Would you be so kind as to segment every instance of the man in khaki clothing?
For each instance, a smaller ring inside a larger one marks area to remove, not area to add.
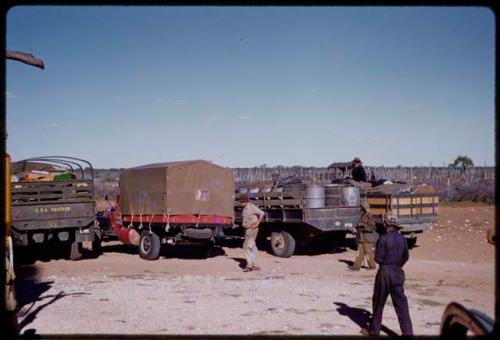
[[[253,204],[249,202],[248,198],[249,197],[245,195],[240,198],[240,202],[243,207],[242,214],[243,220],[242,225],[245,229],[245,239],[243,244],[243,248],[247,263],[244,269],[245,272],[256,270],[260,270],[260,268],[255,265],[258,250],[256,246],[256,239],[259,230],[258,227],[265,215],[265,213]]]
[[[358,223],[357,230],[358,246],[358,250],[356,259],[353,265],[349,268],[350,270],[359,271],[366,257],[366,261],[369,269],[376,269],[376,264],[374,260],[374,250],[373,250],[375,239],[375,224],[369,211],[369,205],[365,202],[361,202],[362,211],[362,215]]]

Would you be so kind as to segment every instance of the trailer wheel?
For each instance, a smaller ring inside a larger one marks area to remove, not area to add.
[[[141,258],[148,260],[154,260],[158,259],[160,251],[161,245],[159,237],[154,232],[146,231],[142,231],[139,242],[139,254]]]
[[[75,240],[75,241],[72,242],[70,246],[69,255],[70,260],[75,261],[79,260],[82,258],[83,252],[82,247],[82,243]]]
[[[417,238],[415,237],[411,238],[407,238],[407,244],[409,249],[411,249],[415,247],[417,240]]]
[[[287,258],[292,256],[295,250],[296,242],[294,238],[288,233],[284,231],[280,231],[276,232],[271,232],[271,249],[274,255],[280,257]]]

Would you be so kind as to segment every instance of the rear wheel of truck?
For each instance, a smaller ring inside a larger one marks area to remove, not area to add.
[[[333,237],[333,249],[342,248],[346,246],[346,231],[335,231]]]
[[[92,241],[92,252],[94,257],[98,257],[102,252],[102,242],[101,238],[96,235],[94,241]]]
[[[24,248],[14,250],[14,262],[15,266],[22,265],[31,265],[35,263],[37,259],[36,253],[31,249],[25,249],[28,247],[22,247]]]
[[[146,231],[142,231],[139,242],[139,254],[141,258],[148,260],[154,260],[158,259],[160,251],[161,246],[160,239],[154,232]]]
[[[415,237],[413,238],[407,238],[407,244],[409,249],[411,249],[416,246],[417,238]]]
[[[70,260],[75,261],[79,260],[82,258],[83,254],[82,243],[75,240],[75,241],[72,242],[69,248],[69,256]]]
[[[288,233],[284,231],[271,232],[271,247],[272,253],[276,256],[280,257],[287,258],[292,256],[295,250],[296,242],[294,238]]]

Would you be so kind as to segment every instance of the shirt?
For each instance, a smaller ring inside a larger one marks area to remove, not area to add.
[[[358,223],[357,229],[357,233],[358,241],[362,243],[371,243],[375,242],[375,236],[374,232],[375,224],[370,214],[368,213],[363,213]]]
[[[351,171],[353,180],[360,182],[366,182],[367,180],[366,172],[365,171],[363,166],[361,165],[359,165],[351,169]]]
[[[243,220],[242,225],[244,228],[248,228],[254,223],[258,221],[258,216],[264,216],[265,214],[263,211],[251,203],[249,201],[245,207],[242,212],[242,214]]]
[[[375,260],[380,266],[387,265],[396,265],[401,267],[408,261],[409,257],[407,242],[405,238],[395,230],[391,230],[379,237],[376,245]]]

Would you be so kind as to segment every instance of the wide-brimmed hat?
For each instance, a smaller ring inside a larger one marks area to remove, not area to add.
[[[355,157],[352,162],[353,163],[362,163],[359,157]]]
[[[399,221],[398,218],[396,215],[390,214],[386,214],[383,216],[384,224],[388,226],[392,226],[398,228],[402,228],[398,225]]]

